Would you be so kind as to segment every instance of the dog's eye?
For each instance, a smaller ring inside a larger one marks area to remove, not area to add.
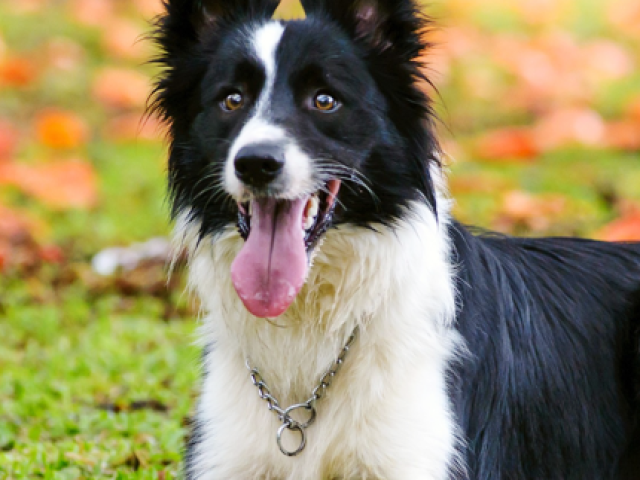
[[[244,106],[244,98],[240,92],[230,93],[221,103],[221,107],[226,111],[231,112],[238,110]]]
[[[314,101],[314,105],[317,110],[324,112],[332,112],[336,110],[340,107],[340,103],[332,96],[326,93],[321,93],[316,94]]]

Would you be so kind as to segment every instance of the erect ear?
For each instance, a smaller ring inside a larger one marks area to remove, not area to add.
[[[307,14],[322,13],[328,15],[342,25],[355,38],[366,42],[372,47],[383,50],[396,47],[402,51],[409,47],[416,48],[420,42],[420,36],[427,25],[426,18],[422,13],[417,1],[413,0],[300,0]]]
[[[164,0],[166,12],[159,20],[160,42],[165,43],[162,37],[171,37],[170,41],[175,45],[162,45],[168,50],[184,45],[188,45],[197,39],[206,28],[221,22],[229,20],[253,20],[268,19],[272,17],[280,2],[279,0]]]
[[[224,19],[243,18],[256,19],[271,18],[279,5],[280,0],[199,0],[195,2],[196,6],[194,13],[206,21],[214,21],[218,19]]]

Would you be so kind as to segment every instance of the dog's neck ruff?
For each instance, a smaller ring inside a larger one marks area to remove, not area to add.
[[[277,432],[276,438],[279,449],[285,456],[295,456],[302,452],[306,446],[306,429],[313,424],[317,416],[316,403],[324,397],[334,378],[339,371],[350,349],[357,337],[358,329],[357,326],[331,367],[325,373],[307,401],[299,404],[295,404],[285,409],[279,406],[279,402],[271,393],[267,384],[256,367],[251,367],[250,359],[246,359],[246,365],[250,373],[250,378],[253,384],[258,390],[259,397],[267,402],[269,411],[273,411],[282,423]],[[282,443],[282,437],[285,431],[296,432],[301,436],[299,447],[294,450],[287,450]],[[309,416],[306,422],[299,422],[290,415],[297,410],[305,410]]]

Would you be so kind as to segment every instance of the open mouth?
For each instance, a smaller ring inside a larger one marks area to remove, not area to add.
[[[337,195],[341,185],[340,180],[332,180],[327,183],[323,189],[313,194],[307,199],[301,220],[301,228],[303,233],[305,246],[307,250],[310,254],[322,236],[327,230],[331,223],[336,204]],[[238,217],[238,227],[240,234],[245,241],[248,240],[251,230],[251,221],[255,208],[255,204],[261,202],[269,201],[269,199],[254,199],[248,202],[238,203],[239,216]],[[280,200],[281,204],[293,203],[299,201],[285,200]]]
[[[245,244],[232,265],[232,281],[239,296],[248,310],[255,316],[266,318],[274,318],[285,312],[294,300],[306,280],[311,254],[331,224],[338,194],[341,184],[340,180],[330,180],[316,193],[307,197],[291,200],[276,199],[271,197],[255,198],[248,202],[239,204],[238,228]]]

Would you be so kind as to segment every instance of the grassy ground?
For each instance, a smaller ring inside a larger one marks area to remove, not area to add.
[[[31,58],[35,77],[25,84],[2,84],[0,73],[0,119],[13,123],[21,138],[8,161],[35,166],[69,158],[82,158],[96,171],[98,203],[80,208],[56,208],[20,189],[0,183],[0,204],[15,209],[34,223],[33,235],[37,243],[60,246],[64,260],[0,268],[0,469],[0,479],[166,479],[178,477],[181,452],[197,385],[198,374],[194,308],[182,293],[182,272],[178,271],[169,289],[156,287],[166,281],[164,273],[153,266],[127,275],[101,278],[91,271],[90,258],[101,249],[165,235],[169,232],[164,191],[164,146],[141,136],[110,133],[109,122],[116,117],[141,114],[141,105],[107,105],[92,86],[105,66],[151,74],[142,64],[145,53],[133,58],[104,37],[124,20],[144,31],[143,15],[152,12],[151,2],[115,2],[109,18],[94,24],[75,9],[81,2],[29,1],[22,10],[0,3],[0,72],[3,58]],[[627,52],[634,68],[640,61],[639,40],[607,21],[602,1],[557,2],[561,10],[533,24],[508,1],[453,1],[438,10],[445,23],[465,30],[441,36],[451,46],[433,66],[447,72],[441,78],[441,115],[450,131],[443,131],[447,149],[458,162],[452,165],[451,189],[457,199],[456,214],[463,221],[511,233],[599,235],[605,225],[640,205],[640,158],[637,149],[609,145],[604,141],[590,146],[573,141],[527,153],[516,147],[487,161],[481,138],[495,129],[534,126],[549,110],[575,107],[556,103],[551,92],[534,92],[525,102],[514,93],[523,81],[492,56],[492,47],[482,52],[466,49],[475,32],[483,38],[498,39],[507,34],[517,44],[558,30],[574,36],[579,43],[605,37]],[[605,124],[623,118],[628,104],[639,94],[637,67],[624,75],[600,81],[579,104],[598,113]],[[43,109],[63,108],[81,119],[89,133],[79,144],[62,148],[37,136],[34,120]],[[53,44],[65,46],[62,67],[48,64]],[[496,87],[478,91],[477,84]],[[545,108],[531,108],[539,101]]]
[[[127,146],[99,148],[107,161],[100,167],[102,195],[108,200],[96,211],[58,212],[50,217],[57,236],[73,243],[70,261],[63,266],[42,266],[37,273],[18,277],[8,274],[0,278],[0,461],[0,479],[100,479],[104,478],[131,479],[176,478],[189,414],[198,377],[197,350],[193,345],[195,323],[191,317],[173,315],[167,320],[166,304],[179,305],[186,303],[178,288],[169,293],[170,298],[159,298],[141,291],[129,294],[93,276],[87,263],[98,247],[165,233],[168,229],[163,203],[161,147]],[[122,181],[123,171],[136,181]]]

